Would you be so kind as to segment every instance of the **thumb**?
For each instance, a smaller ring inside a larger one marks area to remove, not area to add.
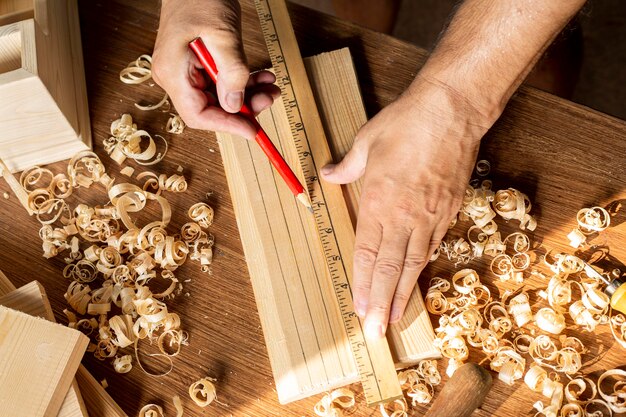
[[[364,174],[367,161],[367,151],[366,147],[359,144],[364,143],[357,141],[349,152],[345,156],[341,162],[337,164],[329,164],[323,167],[321,170],[322,177],[329,182],[339,184],[344,184],[353,182],[360,178]]]
[[[232,113],[236,113],[240,111],[244,101],[245,87],[250,77],[250,73],[247,65],[242,43],[240,23],[238,19],[232,23],[235,27],[213,32],[202,37],[210,52],[213,57],[217,67],[218,73],[216,86],[218,98],[220,105],[225,111]]]

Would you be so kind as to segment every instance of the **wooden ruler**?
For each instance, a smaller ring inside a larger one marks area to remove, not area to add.
[[[364,337],[362,322],[353,310],[351,285],[354,231],[340,186],[320,181],[318,174],[320,168],[332,160],[327,141],[284,0],[255,0],[262,30],[282,95],[295,148],[300,162],[299,173],[305,180],[313,207],[315,222],[345,328],[359,373],[367,403],[371,405],[400,398],[402,394],[387,339],[369,340]]]

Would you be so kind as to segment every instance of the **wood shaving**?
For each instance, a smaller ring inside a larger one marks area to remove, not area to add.
[[[494,301],[475,271],[466,269],[454,273],[450,279],[435,277],[431,279],[425,298],[426,310],[439,318],[434,344],[448,361],[446,372],[450,376],[469,358],[469,348],[479,349],[485,356],[485,360],[504,383],[513,384],[522,377],[530,389],[550,399],[547,404],[535,402],[536,416],[563,417],[609,416],[618,412],[626,412],[626,371],[616,370],[607,371],[597,382],[581,374],[584,355],[590,353],[579,339],[564,334],[568,313],[578,330],[593,331],[599,326],[608,324],[614,337],[622,347],[626,348],[626,315],[612,313],[609,298],[603,291],[605,284],[595,269],[573,254],[548,252],[542,257],[533,256],[533,243],[525,232],[515,232],[502,239],[496,221],[500,217],[506,220],[519,220],[521,230],[534,230],[537,224],[531,213],[531,203],[526,195],[512,188],[493,192],[491,181],[476,179],[468,187],[457,219],[461,221],[470,220],[474,223],[466,231],[466,238],[447,239],[439,247],[433,259],[442,254],[457,265],[486,256],[491,257],[489,274],[510,285],[523,284],[525,273],[537,278],[546,286],[531,291],[523,287],[504,291],[498,301]],[[599,206],[578,211],[577,227],[568,237],[575,247],[584,244],[589,235],[602,232],[610,225],[610,213]],[[532,291],[544,305],[531,308]],[[408,372],[402,375],[401,382],[406,383],[415,376]],[[538,270],[537,266],[550,268],[548,274]],[[530,369],[525,373],[526,358],[531,360]],[[567,383],[560,382],[560,375],[566,375]]]
[[[152,57],[147,54],[143,54],[134,61],[130,62],[126,67],[120,71],[120,80],[127,84],[140,84],[152,78]],[[135,105],[138,109],[146,111],[157,109],[167,103],[169,104],[167,92],[158,104],[143,106],[135,103]]]
[[[129,166],[127,166],[120,170],[120,174],[124,175],[130,178],[133,174],[135,170],[135,169]]]
[[[132,368],[132,356],[130,355],[122,355],[124,356],[116,357],[116,358],[113,362],[113,366],[115,371],[119,373],[129,373]]]
[[[171,116],[168,120],[166,127],[166,131],[173,134],[182,134],[186,126],[184,122],[180,116],[175,114],[171,114]]]
[[[208,228],[212,224],[214,215],[213,210],[208,204],[204,203],[197,203],[190,208],[188,212],[188,216],[195,222],[199,224],[202,228]]]
[[[139,412],[138,417],[164,417],[163,411],[162,407],[155,404],[146,404]]]
[[[399,399],[386,404],[380,404],[379,407],[380,412],[383,417],[408,417],[407,406],[405,399]]]
[[[331,392],[324,395],[314,406],[314,411],[317,416],[324,417],[343,417],[346,410],[350,411],[355,405],[355,395],[350,389],[344,388],[340,388],[334,390]]]
[[[216,379],[208,377],[204,377],[190,385],[189,390],[189,394],[191,398],[197,405],[201,407],[205,407],[212,403],[216,398],[216,389],[214,383]]]
[[[138,164],[146,166],[155,164],[161,161],[167,152],[168,148],[168,142],[161,135],[155,135],[155,138],[160,138],[164,145],[164,149],[162,153],[157,153],[157,143],[149,133],[144,130],[138,130],[137,125],[133,123],[131,114],[123,114],[120,118],[112,122],[111,127],[111,132],[112,136],[102,142],[105,150],[114,161],[121,165],[128,158],[135,160]]]
[[[184,413],[184,411],[180,397],[178,395],[174,395],[172,400],[175,407],[176,411],[177,412],[176,417],[182,417]]]

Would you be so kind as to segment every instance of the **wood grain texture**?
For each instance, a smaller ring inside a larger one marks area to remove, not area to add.
[[[0,3],[0,26],[6,25],[31,18],[34,16],[34,0],[2,0]]]
[[[103,417],[128,417],[108,394],[99,382],[94,379],[84,366],[80,365],[75,378],[67,394],[57,417],[76,417],[80,416]],[[0,270],[0,304],[29,314],[55,321],[48,297],[43,287],[38,282],[34,281],[20,288],[20,293],[4,273]]]
[[[0,363],[0,401],[3,415],[10,417],[32,416],[53,417],[57,416],[64,400],[88,343],[88,338],[78,331],[0,305],[0,355],[3,359]]]
[[[0,123],[3,133],[0,143],[0,156],[12,172],[16,172],[33,165],[50,163],[65,159],[77,152],[91,147],[91,131],[88,112],[76,0],[64,1],[37,0],[34,4],[34,18],[0,27],[0,93],[3,97],[0,107]]]
[[[286,403],[358,381],[358,373],[327,268],[323,250],[317,237],[317,229],[311,215],[296,203],[257,145],[226,134],[217,134],[249,269],[280,401]],[[326,133],[330,144],[355,136],[358,122],[366,118],[358,89],[349,50],[343,49],[307,59],[311,80],[322,114],[336,113],[341,116],[325,120]],[[432,346],[434,333],[419,293],[411,311],[422,311],[421,315],[407,317],[406,325],[391,332],[389,340],[392,350],[401,354],[393,358],[397,363],[414,364],[423,359],[439,356]],[[285,149],[293,140],[282,100],[268,112],[260,116],[259,121],[291,166],[298,163],[298,157]]]
[[[355,234],[341,186],[320,180],[319,169],[332,161],[332,156],[293,28],[285,0],[254,0],[262,30],[281,92],[281,97],[284,103],[285,118],[289,120],[289,129],[281,145],[283,155],[291,160],[291,166],[299,167],[300,179],[304,180],[312,206],[313,216],[302,220],[314,226],[306,229],[308,234],[312,234],[320,239],[319,253],[323,255],[328,271],[328,278],[333,285],[339,312],[360,378],[367,404],[373,405],[394,400],[402,396],[389,346],[385,338],[368,339],[363,332],[364,322],[355,314],[350,287],[352,283]],[[288,340],[287,344],[297,342]],[[271,16],[271,23],[266,17]]]
[[[0,297],[0,305],[37,317],[40,317],[50,321],[55,321],[53,312],[43,286],[37,280],[32,282],[10,292]],[[86,417],[88,414],[76,380],[73,380],[62,403],[57,417]],[[7,280],[6,276],[0,277],[0,281]],[[0,294],[2,290],[2,284],[0,284]]]
[[[185,286],[190,295],[169,301],[168,306],[182,316],[183,326],[190,334],[190,343],[175,360],[175,372],[157,380],[134,369],[127,375],[116,375],[108,362],[99,362],[87,353],[83,362],[97,380],[107,377],[109,393],[129,415],[134,415],[147,402],[162,401],[166,409],[173,412],[168,395],[175,392],[183,398],[186,416],[309,416],[318,396],[281,406],[277,400],[273,379],[218,146],[214,134],[187,129],[181,137],[162,132],[170,114],[157,112],[139,113],[132,104],[139,100],[154,102],[162,97],[159,87],[121,85],[118,72],[138,56],[152,51],[158,23],[159,3],[155,0],[112,0],[108,2],[79,1],[90,110],[96,149],[112,176],[118,175],[118,168],[103,152],[101,140],[109,135],[110,123],[124,112],[131,112],[139,125],[150,132],[161,132],[171,143],[167,158],[153,169],[166,173],[174,172],[180,163],[189,177],[188,193],[168,196],[174,211],[174,222],[181,226],[186,208],[212,193],[208,201],[216,208],[212,232],[216,239],[216,253],[210,277],[201,273],[192,265],[186,265],[178,271],[192,281]],[[530,194],[540,225],[534,236],[546,246],[567,251],[566,235],[575,225],[575,212],[582,207],[626,199],[626,161],[626,123],[533,89],[521,88],[501,118],[482,142],[481,156],[490,159],[497,188],[513,186]],[[344,47],[351,49],[367,113],[371,117],[400,94],[408,85],[426,58],[424,50],[291,4],[291,17],[304,57]],[[33,273],[44,284],[57,319],[64,323],[66,281],[62,279],[63,259],[43,259],[38,235],[39,225],[25,213],[13,195],[8,201],[0,198],[0,266],[19,286],[33,280]],[[482,407],[475,411],[472,417],[530,415],[533,402],[544,399],[518,382],[512,388],[497,380]],[[268,59],[255,10],[249,0],[243,0],[242,5],[245,50],[252,70],[269,67]],[[623,364],[624,351],[614,342],[607,328],[601,326],[596,334],[578,334],[601,360],[586,368],[596,378],[603,369]],[[206,374],[218,378],[217,388],[220,401],[228,406],[214,404],[202,411],[185,399],[189,383]],[[609,244],[613,258],[626,262],[626,227],[620,217],[595,242]],[[423,294],[432,276],[450,277],[455,265],[442,259],[428,266],[419,281]],[[496,292],[497,288],[483,261],[469,264],[483,273],[484,279]],[[80,199],[94,204],[102,202],[95,191],[81,190]],[[361,405],[352,417],[378,416],[378,411]],[[56,172],[64,172],[66,164],[61,163],[50,166]],[[412,414],[423,415],[428,408],[420,405]],[[364,401],[357,385],[353,385],[360,405]],[[0,181],[0,194],[10,189]],[[514,224],[502,226],[514,231]]]
[[[358,130],[367,120],[351,55],[348,47],[340,50],[321,54],[305,60],[305,62],[315,97],[334,160],[339,161],[351,148]],[[432,345],[434,334],[419,288],[417,287],[409,301],[403,318],[397,323],[390,325],[388,331],[388,340],[396,366],[399,368],[413,365],[426,358],[439,358],[439,353]],[[343,188],[351,218],[355,227],[363,179],[358,180]]]

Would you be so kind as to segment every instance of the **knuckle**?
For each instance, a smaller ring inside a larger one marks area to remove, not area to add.
[[[415,254],[416,255],[407,255],[404,261],[404,268],[411,271],[418,271],[422,269],[426,265],[427,261],[426,257],[420,253],[419,255]]]
[[[375,274],[381,277],[386,278],[395,278],[401,274],[402,270],[402,263],[397,260],[393,259],[386,259],[378,259],[375,266]]]
[[[362,267],[372,267],[376,263],[376,259],[378,254],[378,249],[371,246],[363,245],[356,245],[354,252],[354,261],[355,265]]]
[[[371,302],[371,303],[368,307],[368,315],[371,314],[382,316],[388,316],[390,308],[390,303],[386,302],[383,300],[376,300]]]
[[[411,292],[398,291],[394,296],[394,299],[393,303],[397,305],[403,306],[407,304],[411,296]]]

